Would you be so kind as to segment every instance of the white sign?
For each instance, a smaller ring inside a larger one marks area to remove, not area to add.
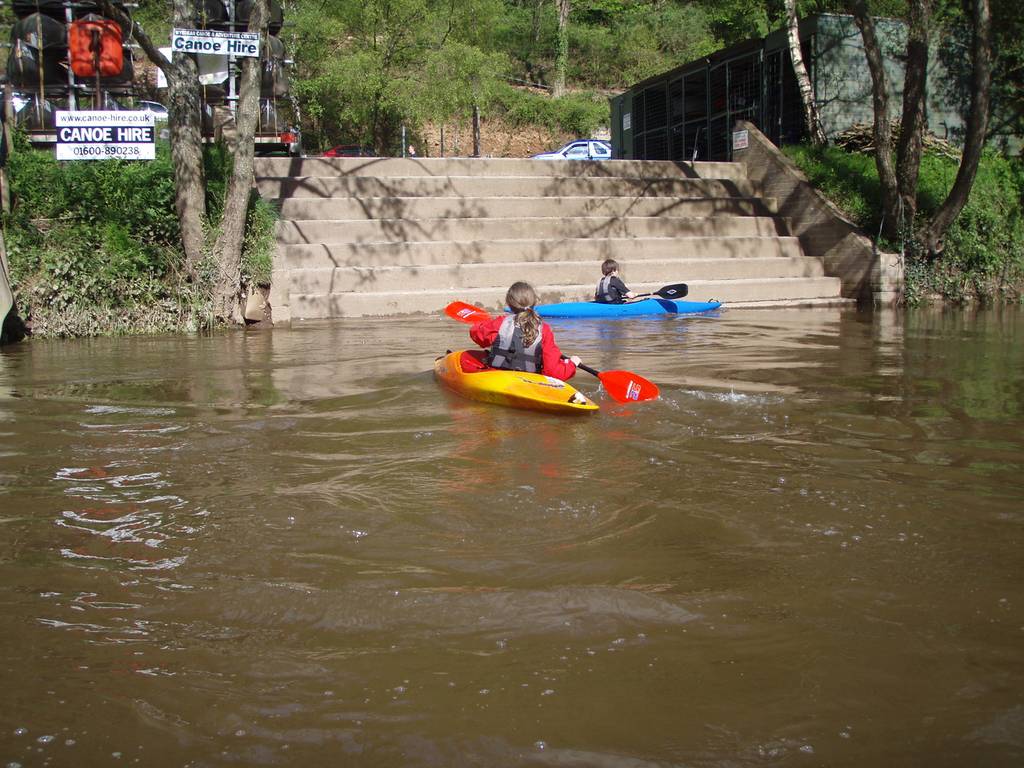
[[[171,43],[172,50],[177,53],[188,53],[256,57],[260,56],[260,34],[256,33],[174,28],[172,32]]]
[[[106,159],[147,160],[155,159],[155,120],[152,112],[132,111],[57,111],[55,117],[57,135],[56,160],[102,160]]]
[[[622,114],[622,131],[631,130],[631,112],[627,112]]]
[[[735,131],[732,134],[733,150],[746,149],[749,145],[749,135],[748,130],[744,129],[745,130]]]
[[[199,83],[205,85],[219,85],[227,79],[229,72],[227,55],[215,54],[195,54],[199,72]],[[166,77],[162,69],[157,68],[157,89],[164,89],[168,87]],[[169,61],[173,56],[173,50],[170,46],[158,49]]]

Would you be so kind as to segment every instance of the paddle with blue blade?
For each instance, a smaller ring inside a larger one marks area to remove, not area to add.
[[[654,292],[650,293],[639,294],[633,298],[638,299],[653,296],[659,296],[660,298],[672,300],[682,299],[688,295],[688,285],[684,283],[667,285]]]
[[[624,370],[599,371],[581,363],[578,367],[598,378],[605,390],[611,398],[619,402],[636,402],[656,399],[659,395],[659,389],[656,384],[632,372]],[[491,319],[491,315],[481,308],[457,300],[446,306],[444,310],[445,314],[454,319],[466,323],[475,323]]]

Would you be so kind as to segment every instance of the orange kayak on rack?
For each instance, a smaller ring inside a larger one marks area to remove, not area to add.
[[[559,379],[540,374],[494,369],[479,370],[468,372],[462,366],[462,351],[455,351],[437,359],[434,368],[435,377],[447,388],[469,399],[506,406],[552,413],[591,413],[599,410],[599,406],[567,383]]]

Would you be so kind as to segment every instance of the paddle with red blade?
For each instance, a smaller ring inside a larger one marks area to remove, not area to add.
[[[581,363],[577,367],[599,378],[606,392],[615,400],[619,402],[635,402],[656,399],[659,395],[659,389],[656,384],[630,371],[624,370],[599,371]]]
[[[688,285],[684,283],[667,285],[654,292],[650,293],[639,294],[633,298],[638,299],[651,296],[658,296],[665,299],[675,300],[684,298],[688,293]]]
[[[610,397],[619,402],[635,402],[656,399],[659,395],[659,388],[652,382],[632,372],[624,370],[599,371],[583,364],[576,366],[597,377]],[[446,306],[444,310],[445,314],[456,320],[467,323],[474,323],[490,319],[491,315],[483,309],[457,300]]]
[[[444,310],[445,314],[454,319],[462,322],[473,323],[491,319],[491,315],[486,311],[480,308],[461,301],[456,301],[447,305]]]

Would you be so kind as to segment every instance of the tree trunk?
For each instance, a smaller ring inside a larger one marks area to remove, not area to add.
[[[557,49],[555,63],[554,80],[552,86],[552,94],[555,98],[559,98],[565,94],[566,88],[566,74],[569,48],[568,41],[568,21],[571,8],[571,0],[556,0],[558,15]]]
[[[249,203],[253,182],[254,137],[258,119],[261,71],[261,57],[245,57],[241,67],[239,97],[235,118],[237,133],[232,172],[227,181],[223,213],[214,250],[216,272],[213,301],[214,315],[219,320],[240,324],[244,323],[241,277],[241,258]],[[269,19],[269,0],[257,0],[253,5],[248,30],[261,33],[261,46],[265,46],[266,27]]]
[[[881,187],[883,214],[883,233],[894,241],[899,238],[900,227],[898,186],[893,162],[890,123],[888,112],[888,89],[881,52],[875,31],[874,22],[867,9],[866,0],[851,0],[849,9],[861,31],[864,49],[872,81],[872,89],[874,120],[875,159]]]
[[[896,155],[896,171],[902,210],[903,231],[912,230],[915,225],[918,181],[926,119],[927,71],[929,52],[929,32],[931,12],[931,0],[911,0],[909,4],[909,17],[902,117]]]
[[[185,271],[191,280],[197,280],[205,249],[205,226],[207,221],[206,188],[201,127],[201,100],[198,86],[198,70],[192,57],[180,56],[168,70],[168,120],[172,161],[175,181],[175,210],[178,215],[185,258]]]
[[[163,71],[168,83],[168,122],[175,186],[175,208],[178,216],[185,259],[185,271],[191,280],[196,280],[204,254],[205,241],[204,228],[207,217],[200,114],[201,102],[197,65],[193,57],[181,55],[168,60],[160,51],[140,25],[134,23],[123,11],[108,0],[102,0],[103,14],[117,21],[126,29],[131,29],[131,34],[143,49],[152,63]],[[173,0],[172,23],[175,27],[191,28],[194,18],[194,3],[189,0]]]
[[[992,66],[992,26],[989,0],[972,0],[972,11],[974,30],[972,56],[972,82],[970,111],[967,124],[964,148],[958,172],[948,196],[922,232],[921,237],[929,253],[936,254],[941,253],[946,232],[967,202],[986,140],[989,115]]]
[[[796,7],[796,0],[785,0],[787,19],[789,49],[791,60],[798,85],[804,110],[806,132],[810,139],[812,144],[819,146],[827,145],[827,138],[822,127],[813,90],[802,55]]]

